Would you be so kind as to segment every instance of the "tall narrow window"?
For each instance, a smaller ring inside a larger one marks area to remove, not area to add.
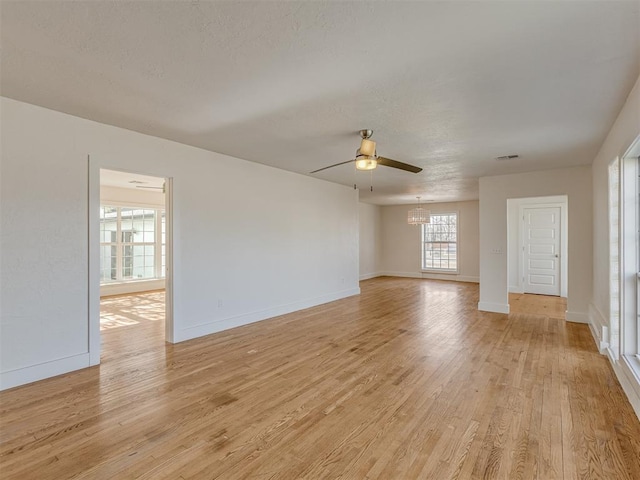
[[[640,172],[640,155],[634,162],[636,166],[635,176],[636,178],[636,196],[635,194],[636,206],[635,242],[636,250],[636,277],[635,281],[636,285],[636,298],[635,321],[635,331],[634,333],[631,327],[632,335],[635,333],[635,355],[637,361],[640,361],[640,315],[638,315],[640,298],[640,216],[640,175],[637,173]],[[632,349],[630,353],[634,353]]]
[[[158,278],[163,278],[165,261],[164,254],[165,247],[164,216],[164,210],[151,208],[100,206],[100,236],[101,284],[107,283]]]
[[[432,213],[430,219],[430,223],[422,225],[422,270],[449,273],[457,273],[459,268],[458,257],[458,213]]]
[[[633,370],[635,377],[640,378],[640,225],[640,156],[640,136],[630,151],[620,162],[620,220],[620,256],[618,262],[619,267],[621,296],[619,316],[611,319],[611,327],[618,336],[613,338],[610,343],[618,348],[615,358],[621,358],[625,364]],[[640,379],[636,390],[640,396]],[[611,231],[616,226],[611,223]],[[610,303],[614,303],[613,296]]]
[[[609,166],[608,176],[609,192],[609,263],[610,309],[609,314],[610,320],[609,347],[614,358],[618,358],[619,353],[620,311],[620,262],[621,260],[620,253],[620,163],[618,157]]]

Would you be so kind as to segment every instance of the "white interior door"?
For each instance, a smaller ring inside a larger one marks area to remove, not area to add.
[[[523,289],[525,293],[530,293],[560,296],[560,251],[561,211],[560,207],[551,207],[533,208],[523,208],[523,221],[524,225],[523,232]]]

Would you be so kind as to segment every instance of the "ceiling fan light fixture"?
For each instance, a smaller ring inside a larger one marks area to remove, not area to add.
[[[365,138],[363,138],[361,142],[361,145],[359,150],[362,155],[369,156],[375,156],[376,148],[376,142]]]
[[[374,156],[364,155],[359,155],[356,159],[355,163],[356,169],[361,170],[374,170],[377,166],[377,160]]]
[[[418,207],[410,210],[409,209],[407,221],[409,225],[430,224],[430,211],[425,209],[420,206],[420,198],[418,195]]]

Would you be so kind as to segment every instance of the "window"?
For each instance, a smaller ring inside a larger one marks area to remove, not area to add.
[[[612,295],[611,304],[618,303],[619,316],[611,318],[610,353],[614,359],[622,359],[622,363],[630,368],[638,380],[637,391],[640,396],[640,235],[640,156],[640,136],[626,155],[618,162],[618,182],[612,179],[609,186],[613,196],[617,187],[619,198],[619,227],[620,234],[618,238],[619,252],[617,259],[612,258],[612,270],[619,275],[620,294],[618,298]],[[610,230],[616,229],[616,224],[610,219]],[[616,269],[613,263],[618,264]]]
[[[616,360],[619,354],[620,310],[621,295],[620,288],[620,265],[621,261],[620,250],[621,246],[620,241],[620,162],[617,157],[609,166],[608,171],[609,195],[608,201],[609,215],[609,291],[610,297],[609,308],[609,315],[611,328],[609,334],[609,347],[612,355]]]
[[[134,280],[164,278],[165,254],[165,217],[164,210],[144,207],[126,207],[100,206],[100,278],[101,284]]]
[[[457,233],[458,229],[457,225],[458,213],[444,213],[434,214],[432,213],[430,217],[430,223],[422,225],[422,269],[432,271],[454,273],[458,273],[458,252]]]

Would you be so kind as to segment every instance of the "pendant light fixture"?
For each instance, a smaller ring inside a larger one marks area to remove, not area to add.
[[[409,210],[408,215],[408,224],[413,225],[426,224],[430,223],[430,211],[425,209],[421,207],[420,202],[421,197],[418,195],[418,207],[413,209]]]

